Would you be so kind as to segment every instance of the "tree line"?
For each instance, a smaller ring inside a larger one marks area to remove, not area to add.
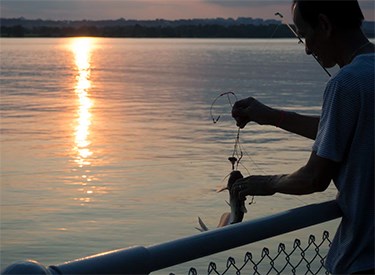
[[[101,26],[89,25],[76,27],[68,26],[42,26],[26,27],[21,25],[7,26],[1,26],[0,37],[73,37],[82,36],[105,37],[147,38],[283,38],[294,37],[288,28],[284,25],[271,24],[267,25],[231,25],[227,26],[218,24],[167,26],[145,26],[138,24],[130,26]]]

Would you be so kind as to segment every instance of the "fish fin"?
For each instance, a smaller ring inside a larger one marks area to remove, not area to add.
[[[217,227],[220,228],[218,227],[223,227],[229,224],[230,224],[230,219],[231,213],[227,212],[226,212],[224,213],[223,213],[220,219],[219,223]]]
[[[199,230],[197,227],[198,230],[202,232],[207,231],[209,230],[207,226],[205,224],[199,216],[198,218],[198,222],[201,228]]]
[[[226,186],[224,186],[219,188],[215,191],[218,193],[219,193],[225,190],[228,190],[228,187]]]

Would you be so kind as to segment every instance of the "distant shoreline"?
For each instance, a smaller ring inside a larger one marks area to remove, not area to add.
[[[33,37],[37,38],[52,37],[76,37],[80,36],[126,38],[289,38],[294,37],[290,30],[280,21],[276,20],[268,20],[248,18],[226,19],[221,18],[209,19],[197,19],[165,20],[161,19],[153,20],[126,20],[122,18],[117,20],[107,20],[93,21],[83,20],[73,21],[61,20],[57,21],[53,20],[43,20],[39,19],[33,20],[22,18],[0,18],[0,27],[1,25],[0,37]],[[366,34],[370,39],[375,37],[375,22],[364,22],[363,29]]]

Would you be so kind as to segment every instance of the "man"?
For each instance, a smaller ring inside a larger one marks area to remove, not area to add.
[[[324,191],[332,180],[339,191],[337,201],[343,213],[343,217],[327,257],[326,266],[329,272],[336,274],[374,274],[374,84],[374,73],[375,61],[374,46],[363,34],[360,27],[364,19],[357,0],[335,1],[312,1],[294,0],[292,6],[293,20],[299,35],[305,39],[306,53],[315,55],[323,67],[328,68],[339,65],[340,71],[330,79],[324,92],[321,117],[307,116],[271,108],[250,97],[235,103],[232,110],[232,115],[239,127],[243,128],[248,122],[253,121],[263,125],[272,125],[315,140],[310,157],[305,166],[290,175],[252,176],[236,181],[233,187],[233,192],[241,198],[250,195],[271,195],[275,193],[296,194],[305,194]]]

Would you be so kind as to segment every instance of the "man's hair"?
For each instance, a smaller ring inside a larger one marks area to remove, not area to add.
[[[301,14],[302,18],[314,28],[318,26],[318,18],[319,14],[323,14],[327,16],[335,26],[344,29],[357,28],[361,27],[364,17],[357,0],[341,0],[343,1],[335,0],[337,1],[329,0],[293,0],[293,6],[297,5]]]

